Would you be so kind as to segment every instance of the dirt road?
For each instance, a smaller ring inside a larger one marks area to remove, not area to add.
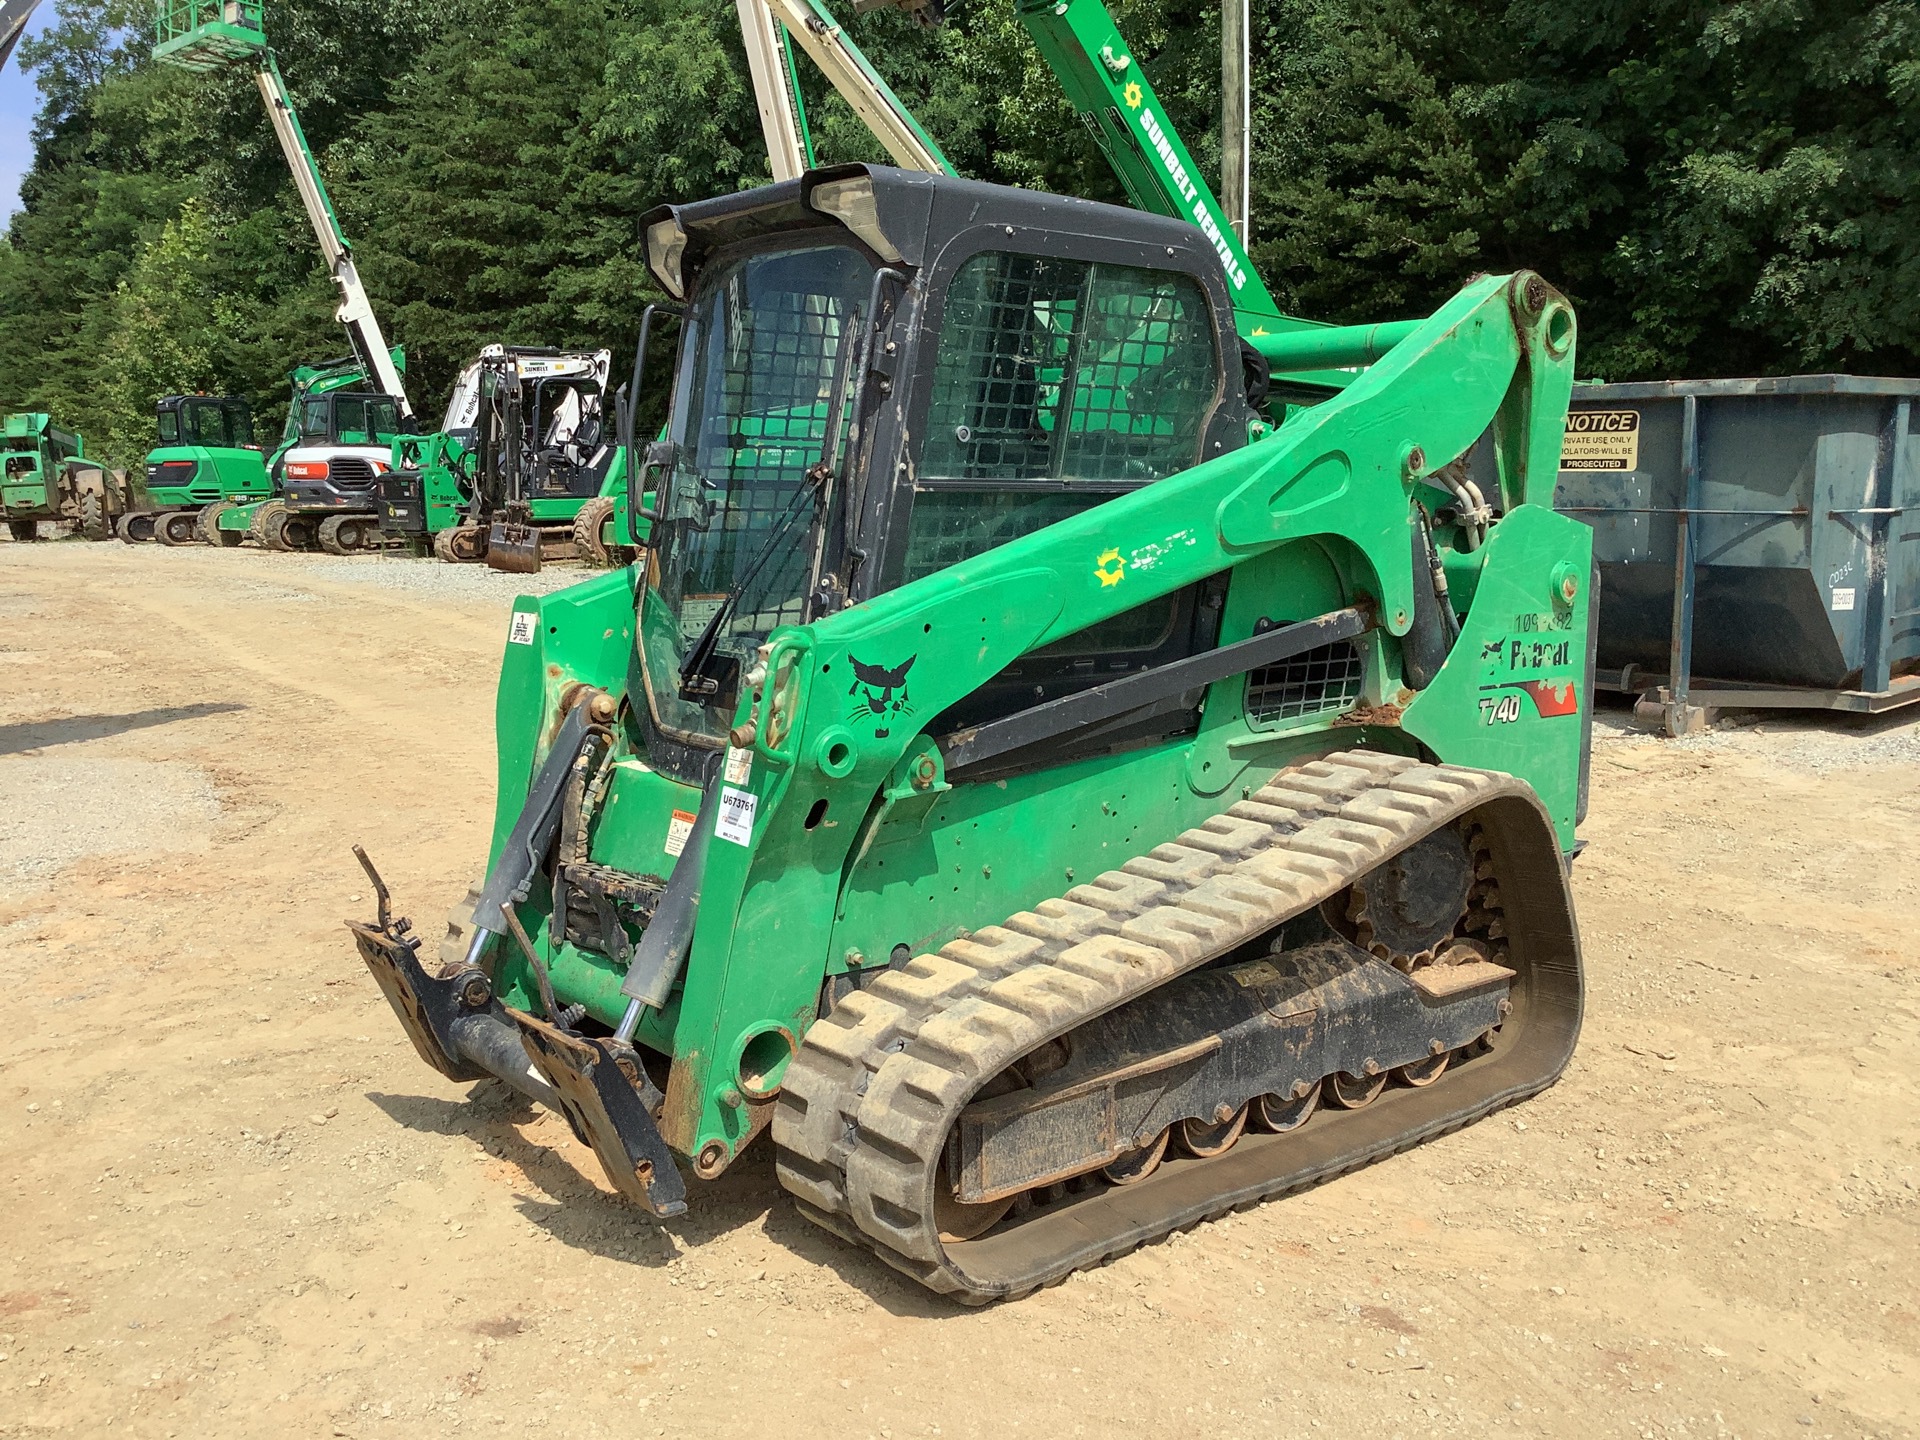
[[[413,1055],[339,925],[373,907],[347,846],[365,843],[409,913],[434,921],[481,865],[491,806],[492,680],[514,580],[398,562],[64,543],[0,547],[0,960],[9,985],[0,1061],[0,1435],[363,1436],[539,1433],[813,1437],[1191,1435],[1901,1436],[1920,1434],[1920,940],[1912,838],[1920,829],[1920,737],[1912,722],[1818,729],[1773,721],[1676,745],[1614,733],[1599,744],[1578,892],[1591,976],[1587,1030],[1568,1078],[1538,1101],[1314,1192],[1204,1227],[1022,1302],[973,1313],[944,1304],[798,1219],[761,1154],[695,1194],[691,1217],[661,1230],[613,1200],[561,1121],[437,1078]]]

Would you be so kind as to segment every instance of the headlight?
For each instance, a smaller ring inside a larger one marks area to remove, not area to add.
[[[807,195],[807,204],[818,212],[832,216],[857,236],[889,264],[900,261],[902,255],[887,236],[879,223],[873,183],[870,176],[857,176],[814,185]]]
[[[647,232],[648,263],[655,276],[676,299],[685,299],[682,263],[688,236],[676,219],[669,218],[650,225]]]

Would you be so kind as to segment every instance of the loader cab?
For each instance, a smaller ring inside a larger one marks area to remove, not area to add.
[[[524,386],[528,434],[533,443],[530,466],[526,478],[526,499],[587,498],[598,494],[613,454],[611,431],[605,421],[603,388],[606,368],[602,364],[599,375],[561,375],[537,377]]]
[[[163,397],[156,405],[156,447],[146,458],[147,487],[156,505],[169,508],[197,507],[223,500],[263,498],[269,491],[264,455],[256,441],[250,405],[244,397],[192,394]]]
[[[1217,256],[1192,226],[1131,210],[876,166],[840,166],[760,190],[650,213],[643,221],[653,273],[685,306],[667,434],[629,484],[660,491],[639,630],[651,717],[661,737],[700,749],[723,745],[744,671],[766,636],[948,567],[1245,443],[1249,418],[1231,302]],[[955,729],[1213,646],[1221,593],[1210,581],[1144,605],[1024,658],[945,716],[910,720],[911,663],[890,657],[849,692],[883,722]],[[1144,722],[1159,736],[1193,726],[1194,712],[1178,709]],[[1118,584],[1124,558],[1102,562]]]

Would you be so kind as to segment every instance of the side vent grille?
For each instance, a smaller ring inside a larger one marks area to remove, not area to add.
[[[1245,707],[1248,718],[1255,723],[1271,723],[1350,708],[1360,697],[1363,680],[1363,661],[1358,647],[1352,640],[1339,640],[1272,665],[1251,671],[1247,674]]]

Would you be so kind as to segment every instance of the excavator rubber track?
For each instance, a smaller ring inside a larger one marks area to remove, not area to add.
[[[1339,1175],[1479,1119],[1554,1083],[1570,1058],[1581,1022],[1583,981],[1566,867],[1547,816],[1528,785],[1508,775],[1350,750],[1281,773],[1253,796],[1118,869],[880,977],[815,1024],[788,1068],[772,1125],[779,1178],[811,1219],[934,1289],[970,1305],[1020,1296],[1187,1227]],[[1289,1134],[1247,1134],[1222,1155],[1168,1161],[1138,1184],[1057,1186],[975,1239],[944,1239],[935,1201],[949,1139],[970,1100],[1011,1065],[1079,1025],[1277,930],[1439,827],[1470,824],[1483,848],[1503,963],[1514,971],[1505,1018],[1491,1047],[1427,1087],[1390,1088],[1363,1109],[1324,1112]]]

